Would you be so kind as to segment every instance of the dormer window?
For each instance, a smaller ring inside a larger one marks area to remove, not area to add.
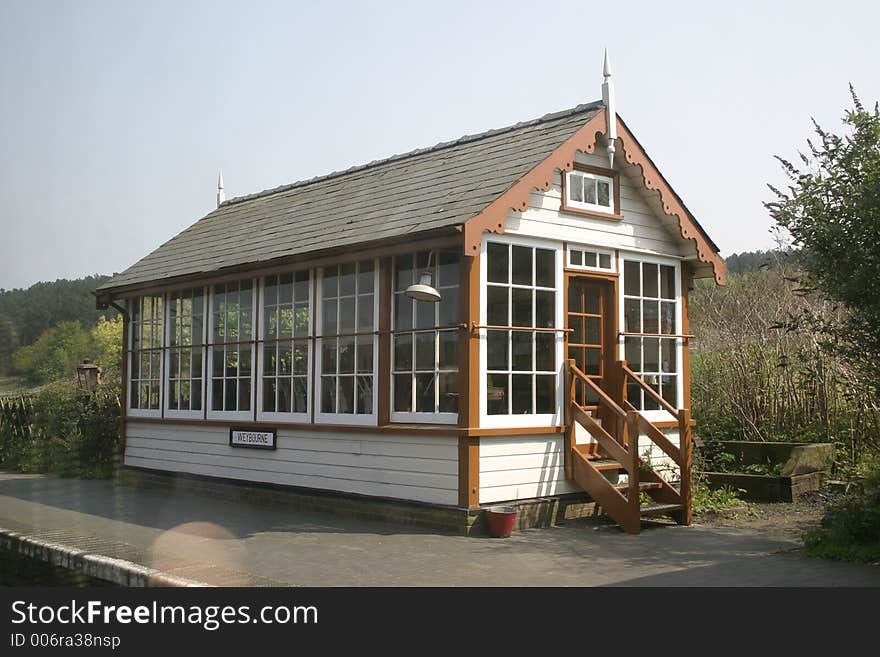
[[[614,171],[576,165],[574,170],[565,174],[564,195],[564,210],[594,214],[609,215],[618,218],[618,200],[617,177]]]

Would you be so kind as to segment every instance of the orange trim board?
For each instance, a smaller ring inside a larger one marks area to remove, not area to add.
[[[606,133],[605,112],[603,108],[546,158],[521,178],[503,194],[477,215],[468,220],[464,225],[464,247],[466,256],[479,253],[483,231],[502,235],[505,231],[509,209],[520,212],[526,211],[532,190],[547,191],[551,187],[554,173],[556,169],[566,172],[573,170],[576,152],[593,153],[597,143],[598,135]],[[677,218],[681,238],[694,240],[699,261],[712,266],[716,283],[724,285],[726,281],[726,264],[694,217],[688,211],[618,115],[618,140],[621,144],[626,162],[640,168],[643,183],[647,189],[658,191],[665,214]]]

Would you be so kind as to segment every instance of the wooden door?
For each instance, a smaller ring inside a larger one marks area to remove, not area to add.
[[[567,309],[567,358],[575,360],[576,366],[601,388],[607,391],[606,381],[613,355],[614,306],[613,301],[613,286],[607,281],[588,277],[570,276],[568,280]],[[576,385],[576,400],[579,405],[590,410],[595,410],[599,401],[595,391],[589,386],[579,381]]]

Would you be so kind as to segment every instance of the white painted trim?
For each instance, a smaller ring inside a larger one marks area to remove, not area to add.
[[[613,177],[575,169],[566,173],[565,190],[567,207],[581,209],[603,213],[612,214],[619,212],[619,208],[615,207],[615,182]],[[609,199],[610,205],[606,206],[598,203],[589,203],[585,201],[576,201],[571,198],[571,191],[572,187],[571,178],[575,176],[596,180],[597,182],[596,194],[598,200],[598,182],[606,182],[609,186]]]
[[[164,301],[165,315],[165,324],[163,332],[163,375],[167,375],[167,379],[163,377],[163,399],[164,417],[175,419],[203,419],[206,407],[207,391],[208,382],[205,375],[207,371],[207,338],[206,333],[208,322],[207,311],[209,310],[207,302],[207,287],[203,285],[202,290],[203,303],[202,314],[203,319],[202,334],[202,343],[199,347],[202,355],[202,389],[201,396],[202,410],[178,410],[169,408],[170,396],[170,378],[171,332],[169,299],[173,294],[200,287],[186,288],[167,293]],[[198,345],[192,345],[190,349]]]
[[[617,266],[614,250],[606,247],[600,247],[571,242],[567,242],[565,251],[566,263],[566,268],[588,271],[596,271],[606,273],[617,271]],[[611,268],[604,268],[597,266],[580,265],[572,264],[571,259],[571,253],[573,249],[582,252],[588,251],[601,255],[608,255],[611,260]]]
[[[128,321],[128,350],[125,356],[128,360],[125,407],[127,416],[134,417],[154,418],[163,416],[164,401],[160,398],[160,404],[158,409],[150,409],[132,408],[130,404],[131,397],[132,375],[133,334],[134,322]],[[161,391],[163,385],[165,372],[164,363],[164,355],[165,311],[166,305],[165,301],[166,295],[162,294],[160,295],[143,295],[146,296],[160,296],[163,300],[163,315],[160,321],[162,328],[163,343],[160,346],[160,371],[159,382]],[[143,296],[136,296],[131,299],[133,303],[139,303]]]

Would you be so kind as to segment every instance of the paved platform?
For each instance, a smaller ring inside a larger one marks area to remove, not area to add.
[[[461,536],[318,513],[296,512],[278,505],[261,505],[181,490],[136,489],[108,481],[90,481],[0,472],[0,529],[18,545],[30,545],[33,550],[66,550],[69,558],[80,562],[112,565],[121,578],[128,568],[128,583],[293,586],[587,586],[599,585],[686,586],[880,586],[880,567],[808,559],[797,554],[798,543],[790,538],[751,531],[709,527],[649,526],[638,536],[625,535],[614,527],[577,520],[560,527],[522,531],[507,539]]]

